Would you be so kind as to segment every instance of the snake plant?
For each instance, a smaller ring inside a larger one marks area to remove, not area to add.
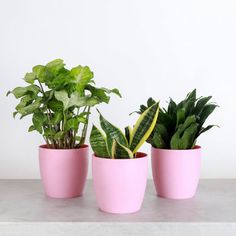
[[[203,127],[204,124],[209,115],[214,111],[217,105],[213,103],[209,103],[211,96],[196,98],[196,89],[195,89],[187,95],[185,99],[178,104],[171,99],[170,100],[167,109],[161,107],[160,110],[157,122],[153,131],[147,140],[152,146],[156,148],[171,149],[190,149],[194,147],[196,143],[198,137],[203,133],[211,129],[214,125],[210,125]],[[147,102],[147,106],[143,105],[140,106],[140,110],[136,113],[143,114],[147,108],[152,106],[155,102],[154,98],[149,98]]]
[[[93,150],[96,156],[100,157],[116,159],[122,159],[135,158],[137,151],[150,135],[154,128],[158,117],[159,109],[159,102],[155,103],[143,112],[132,129],[129,127],[125,127],[125,134],[118,128],[105,119],[100,112],[100,125],[106,135],[104,135],[94,124],[90,135],[90,143]]]

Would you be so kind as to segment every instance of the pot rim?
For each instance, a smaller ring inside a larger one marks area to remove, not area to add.
[[[137,152],[137,153],[139,156],[135,158],[118,159],[113,159],[109,157],[110,158],[100,157],[95,155],[95,153],[92,154],[93,158],[94,158],[107,161],[121,161],[136,160],[141,160],[148,157],[148,154],[143,152]]]
[[[80,147],[78,148],[72,148],[68,149],[70,148],[66,149],[58,148],[59,149],[52,148],[48,148],[48,145],[47,144],[43,144],[39,146],[39,149],[45,150],[58,151],[70,151],[74,150],[72,151],[80,150],[86,148],[90,147],[88,146],[90,145],[84,144]]]
[[[165,152],[191,152],[200,150],[203,148],[199,145],[195,145],[194,148],[190,149],[168,149],[160,148],[156,148],[152,146],[150,147],[155,150],[159,150]]]

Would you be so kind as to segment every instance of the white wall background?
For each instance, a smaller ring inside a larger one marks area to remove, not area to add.
[[[97,85],[109,87],[118,87],[124,96],[122,100],[114,97],[109,105],[99,108],[109,120],[121,127],[134,123],[136,116],[127,116],[130,112],[134,110],[150,96],[161,100],[163,106],[170,96],[176,99],[182,99],[188,91],[197,88],[199,95],[212,95],[220,107],[207,122],[220,125],[220,129],[216,128],[202,136],[197,143],[204,147],[201,177],[206,178],[229,178],[236,177],[235,129],[236,71],[236,2],[232,0],[181,0],[177,1],[173,0],[122,0],[118,1],[110,0],[20,0],[0,0],[0,7],[0,118],[0,146],[0,178],[39,178],[37,146],[43,142],[42,138],[36,133],[26,133],[31,119],[20,120],[12,118],[12,113],[17,102],[13,96],[6,98],[5,93],[12,88],[24,84],[21,78],[36,64],[44,64],[55,58],[63,58],[69,68],[78,64],[89,65],[94,72]],[[141,150],[149,152],[149,147],[146,143]],[[92,118],[92,122],[97,122],[97,116],[96,111]]]

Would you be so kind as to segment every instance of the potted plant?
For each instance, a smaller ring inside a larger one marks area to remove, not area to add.
[[[66,69],[63,60],[57,59],[45,65],[38,65],[33,67],[32,72],[26,73],[24,79],[27,84],[25,87],[17,87],[6,94],[12,94],[21,102],[15,107],[16,111],[13,113],[14,117],[19,113],[21,119],[29,115],[32,116],[32,124],[29,128],[29,132],[36,130],[42,135],[46,144],[39,146],[39,157],[40,171],[46,194],[51,197],[60,198],[69,198],[82,195],[87,174],[88,164],[88,146],[85,142],[90,111],[91,107],[103,102],[108,103],[110,98],[108,93],[114,93],[120,96],[119,90],[115,89],[97,88],[93,79],[93,73],[88,66],[78,66],[71,69]]]
[[[97,202],[100,209],[105,212],[122,214],[135,212],[139,210],[141,206],[145,192],[147,177],[148,159],[146,154],[138,151],[141,146],[150,135],[155,125],[157,119],[159,108],[159,104],[155,103],[141,115],[132,129],[128,127],[125,128],[125,134],[119,129],[108,121],[100,114],[100,124],[106,136],[95,126],[93,125],[90,137],[90,143],[94,153],[92,160],[92,167],[93,183]]]
[[[170,100],[167,109],[163,108],[160,110],[157,122],[153,131],[147,140],[152,146],[152,170],[155,187],[158,195],[165,198],[176,199],[184,199],[193,197],[196,191],[199,182],[200,170],[201,146],[196,145],[197,137],[210,129],[215,125],[209,125],[204,128],[203,126],[207,118],[215,109],[217,105],[209,102],[212,96],[196,98],[196,89],[187,95],[185,99],[178,104],[171,99]],[[150,97],[147,102],[147,106],[141,105],[139,113],[142,114],[149,107],[156,102]]]

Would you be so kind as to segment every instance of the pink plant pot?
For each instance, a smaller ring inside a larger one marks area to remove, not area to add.
[[[81,196],[83,192],[86,180],[88,168],[88,146],[86,145],[78,149],[48,149],[46,144],[39,147],[39,159],[40,171],[43,184],[46,195],[53,198],[71,198]]]
[[[194,149],[182,150],[173,150],[152,148],[151,152],[152,154],[152,168],[153,178],[157,194],[162,197],[172,199],[185,199],[190,198],[194,196],[196,192],[199,180],[200,173],[201,157],[201,147],[196,145]]]
[[[137,158],[131,159],[110,159],[97,157],[93,154],[92,165],[93,185],[98,206],[102,211],[110,213],[120,214],[124,214],[136,212],[140,210],[143,200],[146,187],[148,166],[148,159],[146,153],[138,153]]]

